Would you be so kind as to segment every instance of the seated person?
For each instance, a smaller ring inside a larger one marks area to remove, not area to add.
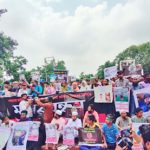
[[[135,123],[146,123],[147,122],[146,118],[143,117],[143,111],[140,107],[135,109],[137,110],[134,112],[136,112],[134,117],[132,117],[132,122]]]
[[[132,122],[130,117],[128,117],[126,112],[124,111],[120,111],[120,118],[119,116],[116,120],[116,123],[115,123],[119,130],[128,129],[126,128],[131,128]]]
[[[64,127],[66,122],[65,121],[65,120],[62,116],[62,111],[58,110],[57,109],[54,115],[54,118],[52,119],[51,124],[55,124],[57,127],[58,130],[62,135]]]
[[[83,125],[84,127],[86,122],[87,122],[89,114],[90,115],[94,115],[95,118],[97,123],[99,123],[99,118],[98,113],[94,110],[94,106],[95,105],[91,104],[88,106],[88,109],[85,114],[83,121]]]
[[[79,112],[76,111],[72,112],[72,118],[68,120],[68,122],[66,126],[71,127],[75,128],[74,129],[74,132],[75,138],[78,137],[78,131],[81,127],[82,129],[82,124],[81,119],[78,118],[78,113]]]
[[[95,118],[94,115],[89,115],[88,118],[86,125],[85,123],[85,128],[97,128],[101,130],[101,128],[99,124],[97,123]],[[106,147],[105,139],[103,135],[101,135],[103,138],[104,142],[103,146],[101,148],[101,146],[94,146],[94,143],[92,147],[91,145],[89,146],[81,145],[80,148],[80,150],[102,150],[102,148],[103,147],[103,148]]]
[[[117,127],[113,122],[113,116],[110,114],[108,114],[106,118],[106,123],[103,125],[102,130],[105,137],[105,138],[107,145],[107,149],[110,150],[114,150],[116,147],[117,138],[119,137],[119,131]]]

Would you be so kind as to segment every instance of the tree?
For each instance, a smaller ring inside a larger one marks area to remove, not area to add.
[[[106,62],[104,63],[106,64],[99,66],[99,67],[97,71],[97,74],[96,74],[98,78],[103,79],[104,77],[104,69],[108,67],[114,66],[115,64],[115,62],[113,60],[112,62],[108,61]]]
[[[82,80],[83,79],[91,79],[89,78],[93,77],[95,76],[92,74],[85,74],[84,72],[81,72],[80,76],[79,74],[79,78]]]

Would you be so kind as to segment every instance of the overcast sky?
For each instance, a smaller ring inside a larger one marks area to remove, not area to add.
[[[9,11],[0,17],[0,30],[18,41],[19,45],[15,51],[15,55],[22,55],[28,59],[28,63],[27,68],[30,69],[44,64],[44,58],[54,56],[58,60],[64,60],[71,75],[79,75],[82,71],[86,73],[96,73],[97,67],[105,62],[105,61],[114,59],[117,54],[129,46],[135,44],[139,44],[150,41],[150,0],[0,0],[0,8],[5,8]]]

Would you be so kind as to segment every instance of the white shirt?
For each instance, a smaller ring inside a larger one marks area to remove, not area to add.
[[[82,124],[81,119],[77,118],[74,122],[73,119],[69,119],[69,120],[66,126],[70,127],[75,128],[75,127],[78,128],[82,128]],[[78,130],[76,130],[74,129],[74,134],[76,138],[78,135]]]
[[[33,117],[33,115],[31,106],[30,106],[27,108],[26,109],[28,102],[29,101],[22,100],[19,104],[20,113],[22,112],[20,111],[26,110],[28,112],[27,117]]]

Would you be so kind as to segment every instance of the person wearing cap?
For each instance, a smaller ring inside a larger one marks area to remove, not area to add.
[[[74,134],[76,138],[78,135],[78,131],[81,127],[82,129],[82,124],[81,119],[78,118],[78,112],[77,111],[73,111],[72,114],[72,118],[69,119],[67,125],[66,126],[74,128]]]
[[[120,118],[119,116],[116,120],[116,123],[115,123],[119,130],[123,130],[131,127],[132,123],[131,118],[127,116],[127,115],[126,111],[121,110],[120,113]]]
[[[52,97],[48,97],[50,98],[39,99],[41,98],[35,98],[35,102],[36,102],[38,106],[43,107],[45,109],[43,114],[44,122],[47,123],[51,123],[51,122],[53,118],[53,109],[54,107],[52,101],[53,100]]]
[[[107,145],[107,149],[110,150],[114,150],[116,147],[117,138],[118,138],[120,133],[119,132],[118,128],[117,127],[113,122],[113,116],[110,114],[108,114],[106,118],[106,122],[103,126],[102,128],[103,134],[104,134]]]
[[[57,126],[57,130],[61,132],[59,133],[62,133],[66,122],[64,118],[62,116],[62,111],[60,110],[56,110],[55,115],[54,113],[54,118],[52,119],[51,124],[55,124]]]
[[[129,80],[125,78],[124,79],[124,75],[123,71],[119,71],[118,70],[117,75],[118,78],[115,82],[116,87],[129,87],[130,85],[129,84]]]
[[[88,107],[88,109],[85,114],[84,117],[83,121],[83,125],[84,127],[86,123],[89,115],[94,115],[95,118],[97,123],[99,123],[99,117],[97,112],[95,111],[93,103],[92,105],[91,103]]]
[[[86,81],[84,80],[82,80],[80,88],[80,91],[85,91],[90,90],[90,87],[88,86]]]
[[[19,104],[20,113],[24,110],[28,111],[27,112],[27,116],[28,118],[32,118],[33,117],[33,113],[31,105],[32,105],[33,101],[34,100],[28,99],[28,98],[27,94],[22,94],[21,97],[22,100],[21,101]]]
[[[132,117],[132,122],[135,123],[146,123],[147,122],[145,117],[143,117],[143,111],[139,106],[137,109],[136,107],[135,115],[136,116]]]
[[[20,97],[21,97],[22,94],[26,94],[29,95],[31,91],[29,90],[31,89],[28,89],[26,81],[25,83],[24,81],[21,85],[21,87],[18,92],[17,96]]]

